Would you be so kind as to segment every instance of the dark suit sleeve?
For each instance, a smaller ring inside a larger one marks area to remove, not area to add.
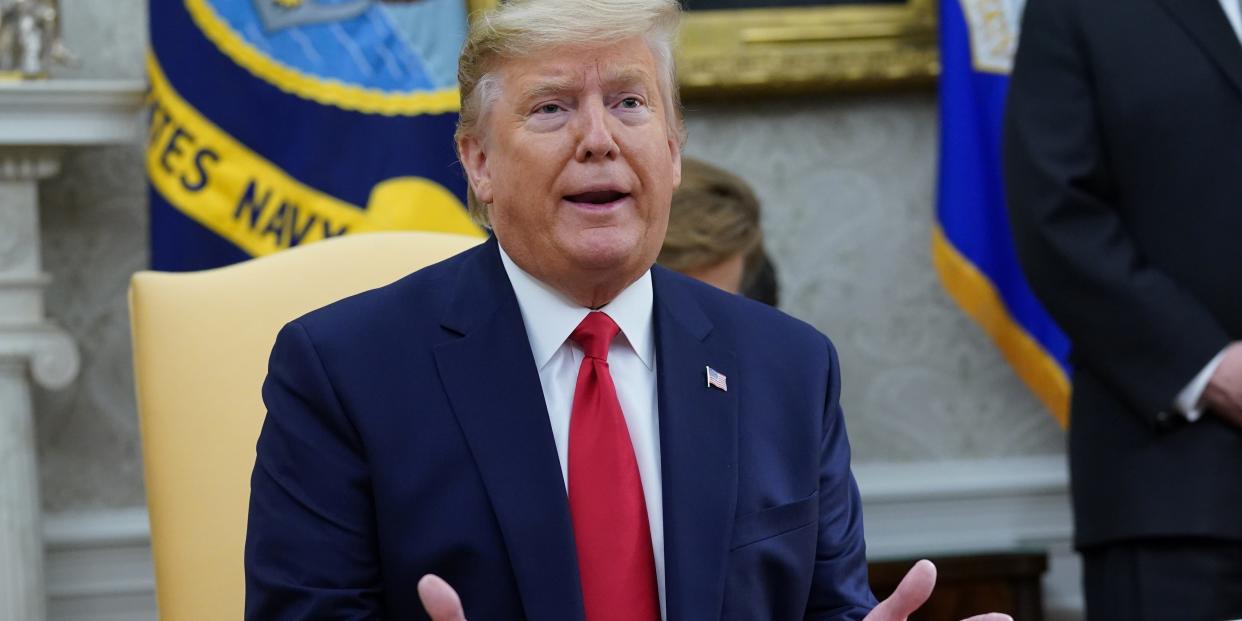
[[[379,619],[380,576],[373,527],[374,519],[368,470],[358,433],[342,408],[307,331],[297,322],[287,325],[277,337],[262,394],[268,411],[259,440],[253,474],[245,555],[246,591],[246,620],[271,621],[290,619]]]
[[[1026,4],[1021,40],[1011,78],[1003,145],[1006,194],[1019,258],[1033,289],[1071,339],[1076,363],[1090,368],[1154,424],[1160,411],[1170,409],[1179,391],[1228,343],[1227,334],[1210,313],[1191,294],[1147,260],[1125,226],[1111,175],[1100,119],[1101,112],[1088,55],[1087,35],[1079,13],[1089,4],[1072,0],[1031,0]]]
[[[869,585],[860,494],[850,468],[850,450],[840,400],[841,381],[837,356],[832,344],[825,339],[830,367],[823,417],[823,436],[820,449],[819,516],[819,532],[810,598],[805,619],[821,621],[852,621],[861,619],[877,604]]]

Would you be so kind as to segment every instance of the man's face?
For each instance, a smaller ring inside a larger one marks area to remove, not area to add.
[[[576,289],[614,278],[635,279],[655,261],[665,236],[672,193],[680,180],[680,149],[668,125],[654,57],[644,40],[638,37],[602,47],[559,47],[525,58],[506,61],[498,68],[501,95],[490,109],[478,138],[464,138],[460,149],[478,199],[491,204],[490,217],[494,232],[507,253],[526,270],[557,288]]]

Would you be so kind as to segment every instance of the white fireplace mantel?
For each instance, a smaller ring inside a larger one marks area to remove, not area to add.
[[[145,83],[135,81],[88,80],[48,80],[28,82],[0,82],[0,147],[63,146],[69,147],[129,143],[141,136],[140,110],[146,91]]]
[[[7,466],[0,469],[0,619],[43,621],[46,617],[43,535],[33,415],[30,396],[31,381],[52,389],[64,387],[76,378],[79,362],[76,345],[65,331],[47,321],[44,311],[43,292],[51,278],[42,271],[38,194],[38,181],[58,174],[62,153],[74,147],[134,143],[141,138],[141,111],[146,85],[133,81],[49,80],[28,82],[0,82],[0,462]]]

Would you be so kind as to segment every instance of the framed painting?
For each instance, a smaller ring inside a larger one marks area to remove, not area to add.
[[[681,34],[678,68],[683,96],[687,98],[883,88],[931,85],[939,72],[935,0],[684,0],[687,10]]]
[[[686,9],[677,58],[679,82],[685,99],[926,86],[933,84],[939,73],[935,0],[681,0]],[[467,0],[471,11],[494,6],[496,0]]]

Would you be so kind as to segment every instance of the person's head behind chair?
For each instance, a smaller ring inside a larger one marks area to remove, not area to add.
[[[740,293],[772,305],[776,304],[775,275],[763,248],[760,224],[760,204],[754,192],[746,182],[726,170],[694,158],[683,158],[682,183],[674,194],[667,233],[658,261],[661,265],[691,276],[730,292]]]

